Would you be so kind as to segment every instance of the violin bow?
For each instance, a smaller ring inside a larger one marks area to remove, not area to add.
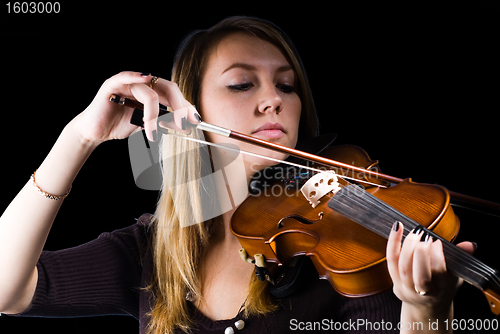
[[[385,174],[333,160],[305,152],[254,137],[202,121],[196,127],[197,129],[223,136],[282,153],[320,164],[326,166],[332,166],[354,171],[393,183],[398,184],[404,181],[404,179]],[[450,196],[453,201],[452,205],[462,207],[498,217],[500,216],[500,204],[447,190]],[[110,96],[110,101],[122,105],[135,108],[130,123],[143,128],[143,113],[144,105],[137,101],[126,98],[114,94]],[[159,117],[171,112],[165,105],[160,104]],[[160,132],[165,134],[169,134],[168,129],[159,126]]]

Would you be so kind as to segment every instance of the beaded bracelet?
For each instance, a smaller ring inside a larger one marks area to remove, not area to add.
[[[31,175],[30,179],[33,185],[37,190],[40,194],[42,194],[45,198],[56,201],[63,199],[66,197],[67,197],[71,190],[71,186],[69,189],[66,194],[62,195],[63,196],[58,196],[48,193],[44,191],[36,184],[35,175],[37,171],[36,169],[35,172]]]

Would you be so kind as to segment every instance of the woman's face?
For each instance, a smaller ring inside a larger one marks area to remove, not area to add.
[[[295,147],[298,136],[298,129],[301,110],[301,101],[294,88],[295,84],[295,74],[290,65],[279,49],[268,42],[246,33],[233,33],[222,40],[210,55],[202,82],[201,99],[201,113],[204,121],[216,125],[262,139],[290,147]],[[207,134],[209,140],[216,143],[229,143],[236,144],[242,150],[269,156],[278,159],[287,158],[284,154],[279,153],[222,137],[217,135]],[[244,155],[246,166],[255,172],[276,163],[271,161]]]

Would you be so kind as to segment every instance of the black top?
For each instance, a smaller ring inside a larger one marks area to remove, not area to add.
[[[72,248],[54,252],[43,251],[37,266],[39,274],[37,286],[32,306],[20,316],[61,317],[73,317],[116,314],[133,316],[140,321],[140,333],[145,334],[148,322],[146,314],[150,309],[151,295],[145,288],[149,282],[153,266],[151,247],[150,215],[144,215],[132,226],[109,233],[104,233],[91,242]],[[400,316],[401,303],[391,291],[364,298],[347,298],[338,294],[326,280],[320,280],[316,271],[312,270],[302,270],[302,284],[293,294],[280,300],[280,308],[274,313],[264,317],[246,319],[244,328],[239,332],[233,324],[242,317],[214,322],[206,317],[189,302],[196,325],[193,333],[223,333],[227,327],[232,326],[236,333],[278,333],[303,331],[318,332],[394,332],[397,328]]]

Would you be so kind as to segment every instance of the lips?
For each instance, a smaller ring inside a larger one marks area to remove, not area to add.
[[[277,139],[282,137],[286,132],[283,126],[279,123],[267,123],[255,130],[252,134],[252,135],[263,138],[268,139]]]

